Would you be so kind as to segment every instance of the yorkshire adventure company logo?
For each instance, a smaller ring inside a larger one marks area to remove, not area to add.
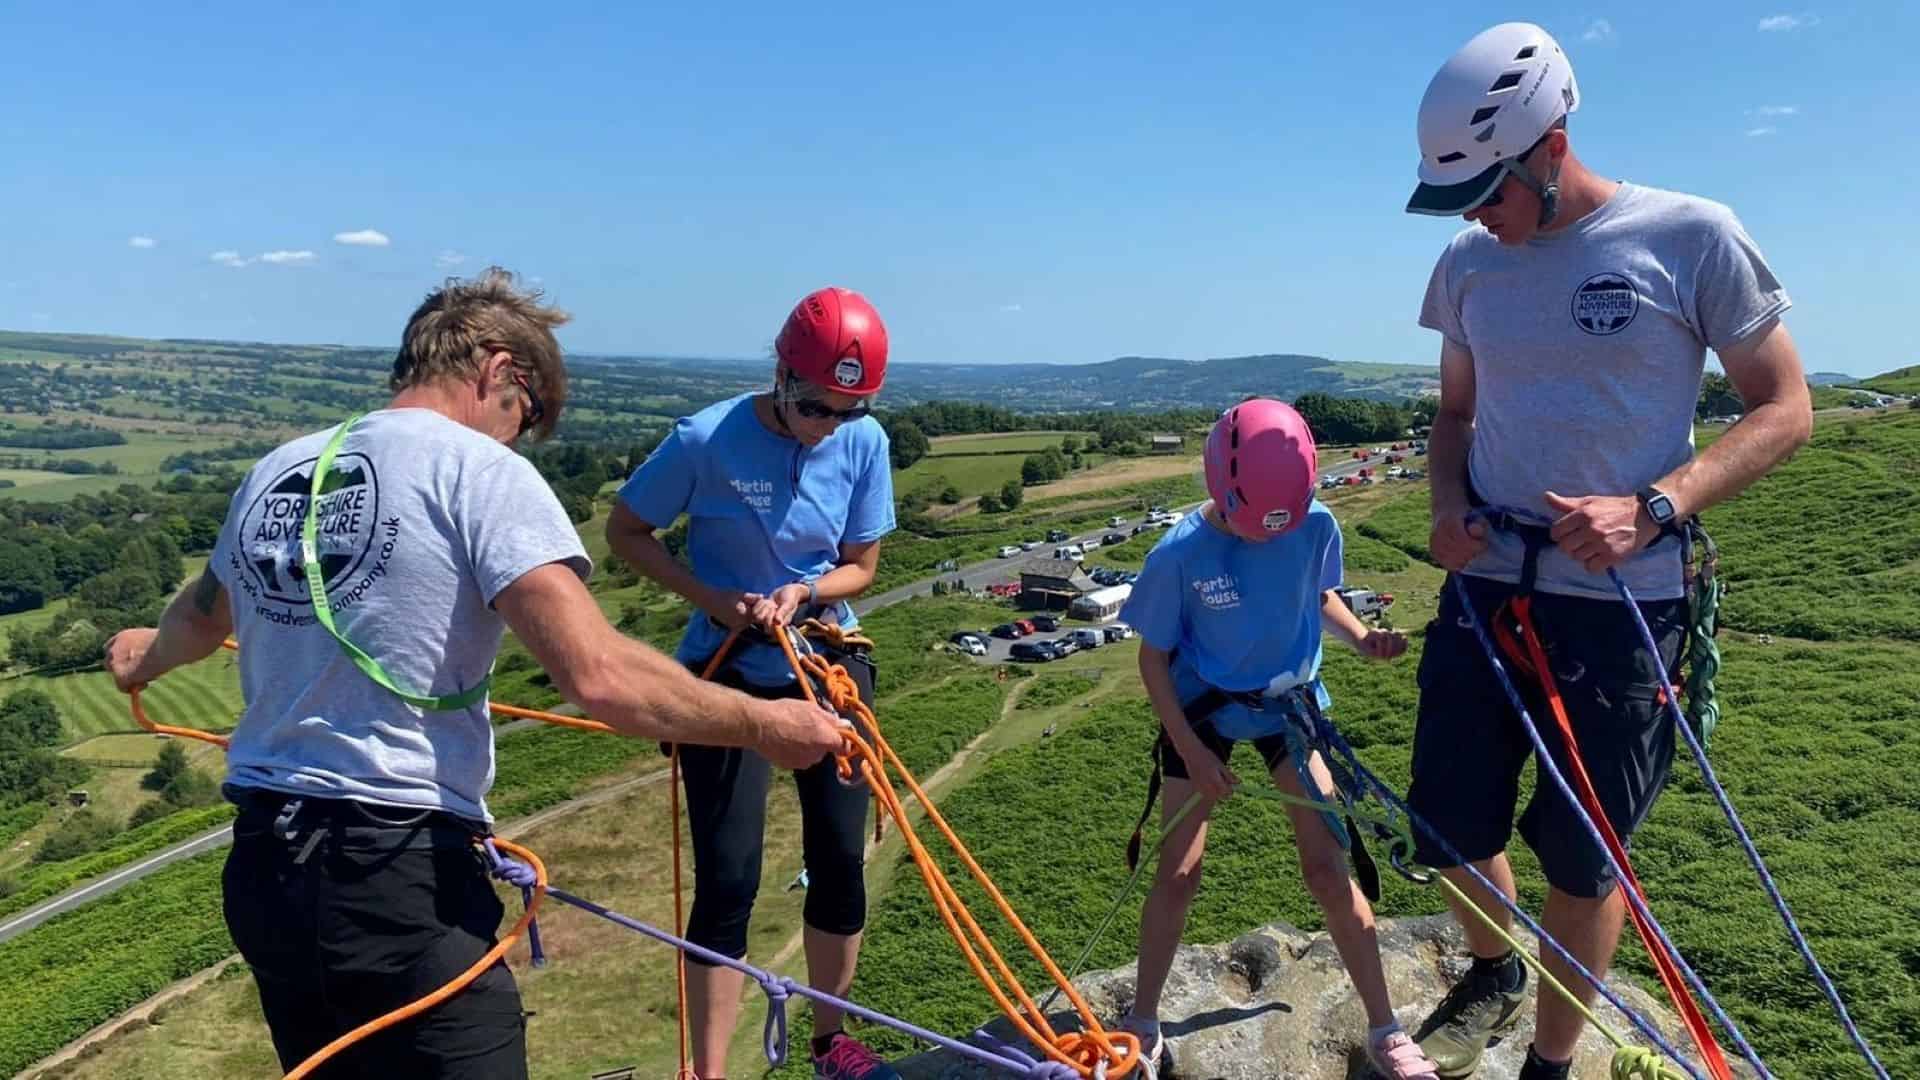
[[[387,559],[391,554],[398,523],[379,522],[377,476],[370,460],[358,452],[337,455],[316,506],[317,531],[315,548],[326,589],[336,610],[357,603],[368,587],[384,576]],[[287,468],[253,499],[240,521],[235,558],[247,571],[243,581],[250,598],[310,610],[311,601],[301,542],[316,461],[311,459]],[[294,621],[311,622],[310,611],[301,611]],[[375,566],[365,567],[370,555],[376,556]],[[384,533],[384,544],[376,545],[376,538]]]
[[[1604,273],[1589,278],[1579,286],[1572,297],[1572,316],[1575,323],[1586,333],[1599,336],[1611,335],[1625,329],[1633,320],[1637,312],[1639,297],[1632,283],[1620,274]]]

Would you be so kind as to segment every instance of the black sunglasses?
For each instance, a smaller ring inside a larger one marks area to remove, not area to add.
[[[864,402],[845,410],[836,410],[816,401],[800,398],[793,403],[794,410],[800,415],[809,419],[820,420],[831,419],[841,423],[856,421],[871,415],[871,407]]]
[[[1505,182],[1515,174],[1510,169],[1502,172],[1500,180],[1494,187],[1491,193],[1477,205],[1475,209],[1495,208],[1504,202],[1503,190]],[[1556,124],[1545,133],[1526,151],[1515,159],[1520,166],[1525,166],[1528,160],[1544,143],[1554,130],[1558,130],[1560,125]]]
[[[526,377],[517,368],[510,377],[526,394],[529,406],[524,410],[517,437],[523,437],[544,419],[544,405]]]

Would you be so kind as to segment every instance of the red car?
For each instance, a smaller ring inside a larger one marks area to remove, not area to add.
[[[1014,625],[1021,630],[1023,634],[1031,635],[1037,632],[1037,628],[1032,620],[1024,619],[1014,620]]]

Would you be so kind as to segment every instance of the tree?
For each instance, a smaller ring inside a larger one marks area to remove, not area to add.
[[[1027,485],[1037,485],[1046,482],[1048,477],[1046,468],[1041,458],[1036,455],[1029,455],[1022,462],[1020,482]]]
[[[893,420],[887,431],[890,443],[889,448],[890,462],[895,470],[906,470],[931,451],[930,443],[924,431],[911,419],[899,418]]]
[[[170,741],[164,744],[157,755],[154,768],[142,777],[141,787],[146,790],[159,792],[165,790],[175,779],[188,771],[189,764],[184,750],[177,741]]]
[[[978,501],[979,510],[984,513],[998,513],[1001,508],[999,499],[993,492],[981,495]]]
[[[956,505],[961,501],[962,495],[958,487],[953,483],[949,482],[942,487],[937,497],[939,502],[945,505]]]
[[[34,856],[34,862],[47,863],[62,861],[86,854],[105,846],[120,829],[116,823],[90,809],[82,809],[69,818],[44,841]]]
[[[1063,437],[1059,445],[1059,449],[1062,454],[1072,457],[1079,454],[1083,445],[1081,438],[1077,435],[1070,434]]]
[[[999,501],[1003,508],[1009,510],[1016,508],[1021,504],[1023,497],[1023,489],[1021,484],[1018,480],[1010,479],[1002,486],[999,496]]]
[[[62,729],[58,711],[50,696],[38,690],[26,689],[11,693],[0,706],[0,746],[29,747],[54,747],[61,741]]]
[[[1741,399],[1726,376],[1717,372],[1706,372],[1702,379],[1699,397],[1696,406],[1696,419],[1740,413],[1745,408]]]

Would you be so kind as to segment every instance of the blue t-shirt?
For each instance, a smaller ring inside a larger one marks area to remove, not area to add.
[[[1210,524],[1200,512],[1189,514],[1169,530],[1149,554],[1121,615],[1148,645],[1175,653],[1172,668],[1176,692],[1185,703],[1210,686],[1229,691],[1277,695],[1299,685],[1314,684],[1322,708],[1331,703],[1316,681],[1322,657],[1321,609],[1324,592],[1342,582],[1342,540],[1338,522],[1317,499],[1301,526],[1262,544],[1243,541]],[[1284,730],[1284,714],[1228,705],[1212,717],[1217,731],[1231,738],[1252,738]]]
[[[767,594],[784,585],[816,579],[838,565],[841,545],[874,542],[895,528],[888,437],[872,417],[846,424],[814,448],[770,431],[755,415],[751,393],[714,404],[682,420],[620,489],[619,498],[639,519],[666,529],[683,512],[689,515],[687,550],[695,577],[712,587]],[[733,665],[746,682],[776,687],[793,681],[792,672],[780,648],[737,645]],[[723,643],[727,632],[696,608],[676,654],[684,663],[706,659]],[[842,627],[858,625],[851,608],[843,602],[835,606]]]

